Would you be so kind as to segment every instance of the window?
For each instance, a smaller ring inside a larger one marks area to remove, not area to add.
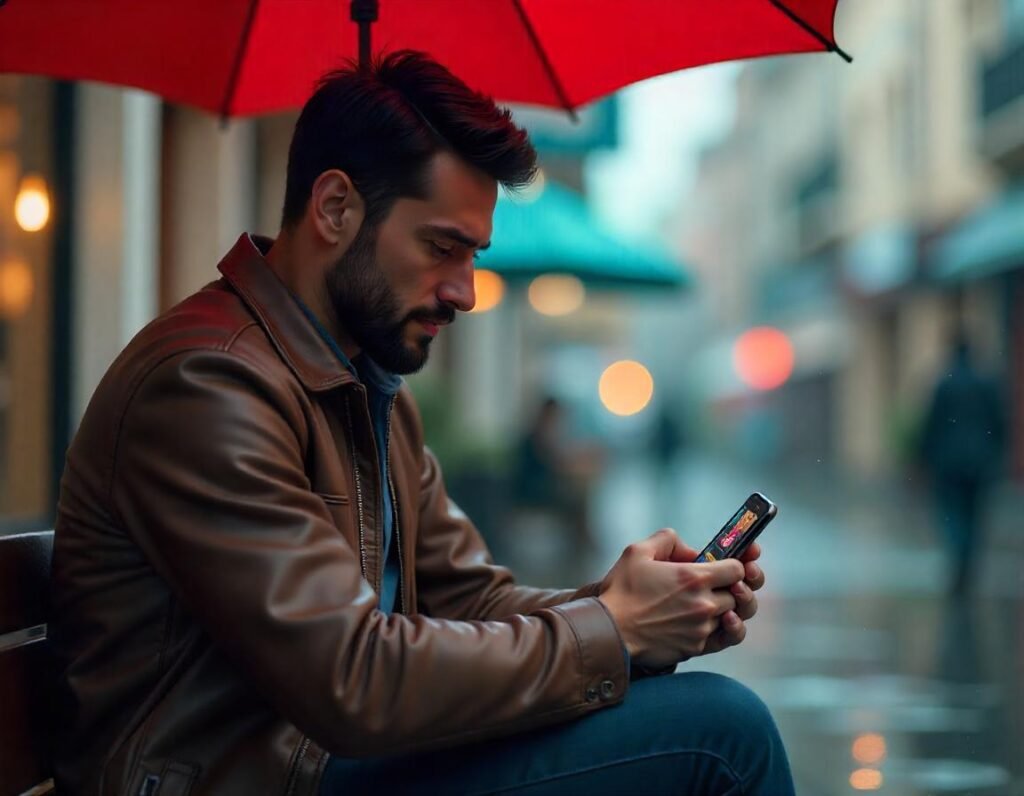
[[[53,359],[53,211],[53,107],[55,86],[49,81],[33,78],[0,76],[0,532],[22,530],[48,523],[53,514]]]

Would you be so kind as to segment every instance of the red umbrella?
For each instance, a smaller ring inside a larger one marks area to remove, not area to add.
[[[361,0],[113,0],[0,0],[0,71],[40,74],[67,79],[87,79],[147,89],[168,99],[230,116],[257,114],[302,106],[319,75],[357,54],[359,37],[354,19],[362,19],[365,58],[371,21],[377,50],[412,48],[426,51],[474,87],[501,100],[572,109],[633,82],[659,74],[708,63],[782,53],[833,51],[850,60],[835,44],[833,24],[837,0],[467,0],[379,0]]]

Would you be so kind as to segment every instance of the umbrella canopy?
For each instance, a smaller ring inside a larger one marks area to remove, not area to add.
[[[690,277],[665,251],[657,246],[628,243],[603,230],[591,216],[581,196],[568,188],[548,181],[539,196],[531,200],[511,199],[502,192],[493,217],[492,248],[480,253],[479,267],[497,272],[510,281],[525,281],[546,273],[572,274],[593,287],[678,288],[689,284]]]
[[[318,77],[359,52],[358,26],[350,17],[377,18],[372,25],[374,50],[417,49],[428,52],[471,86],[501,100],[572,109],[633,82],[659,74],[713,62],[784,53],[836,50],[833,23],[837,0],[589,0],[379,0],[379,16],[371,0],[277,0],[0,0],[0,72],[41,74],[66,79],[84,79],[142,88],[165,98],[229,116],[258,114],[299,107],[307,100]]]

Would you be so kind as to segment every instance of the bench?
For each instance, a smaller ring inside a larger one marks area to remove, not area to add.
[[[0,796],[39,795],[53,792],[51,773],[47,758],[49,709],[51,702],[53,669],[46,638],[48,584],[53,543],[53,531],[0,536],[0,706]]]

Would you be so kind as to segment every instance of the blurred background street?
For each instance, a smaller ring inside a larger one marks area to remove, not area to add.
[[[925,794],[1024,794],[1024,766],[1020,753],[1024,730],[1024,695],[1019,685],[1024,671],[1024,541],[1019,521],[1024,495],[1009,487],[999,492],[986,519],[990,535],[976,593],[966,600],[948,597],[949,569],[927,507],[913,485],[886,489],[847,486],[811,473],[790,473],[754,468],[732,461],[694,456],[673,466],[666,497],[656,487],[662,474],[643,458],[622,461],[608,477],[608,490],[598,490],[599,550],[577,568],[579,582],[600,578],[624,546],[644,529],[670,525],[694,546],[702,547],[747,492],[758,488],[779,504],[779,516],[762,537],[767,583],[760,597],[760,610],[742,647],[680,665],[679,671],[706,670],[732,675],[754,688],[771,707],[790,751],[799,793],[829,796],[867,790],[910,796]],[[527,581],[566,583],[559,564],[574,555],[545,539],[529,540],[520,551],[508,550],[508,557]]]
[[[523,582],[567,587],[601,577],[625,545],[667,524],[700,548],[755,489],[779,504],[779,516],[762,537],[767,584],[744,646],[682,667],[726,672],[753,686],[772,708],[791,752],[800,795],[823,796],[869,791],[895,795],[1024,795],[1024,194],[1024,0],[840,0],[835,38],[856,60],[818,53],[719,64],[646,81],[582,108],[578,125],[559,112],[513,106],[540,153],[541,177],[522,195],[498,199],[492,246],[478,262],[475,309],[439,335],[428,366],[409,380],[453,496]],[[119,350],[150,319],[217,276],[215,265],[243,231],[277,234],[294,112],[220,122],[216,117],[133,89],[0,74],[0,533],[50,527],[65,448],[100,377]]]

